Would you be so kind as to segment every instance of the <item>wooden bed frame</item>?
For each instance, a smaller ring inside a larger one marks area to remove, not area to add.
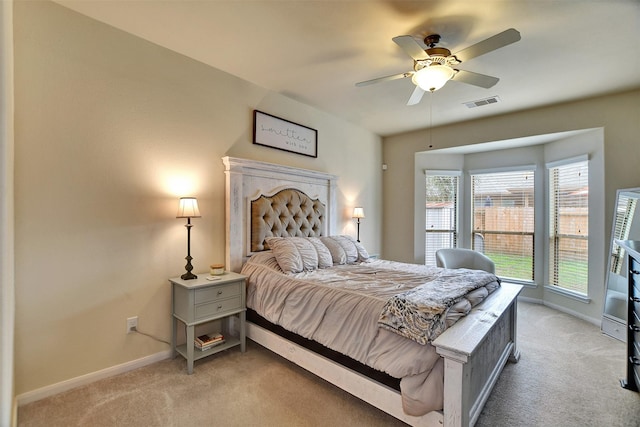
[[[517,298],[522,286],[503,283],[501,287],[463,318],[432,342],[437,351],[444,359],[444,410],[431,412],[421,417],[408,416],[403,411],[399,392],[313,352],[255,324],[248,322],[246,335],[252,340],[370,404],[413,426],[474,426],[490,393],[507,361],[518,362],[519,354],[516,344]],[[335,175],[238,158],[224,157],[226,180],[226,266],[232,271],[239,272],[250,255],[250,201],[264,194],[273,194],[285,188],[296,188],[326,204],[327,214],[323,235],[336,235],[336,191],[337,179]]]

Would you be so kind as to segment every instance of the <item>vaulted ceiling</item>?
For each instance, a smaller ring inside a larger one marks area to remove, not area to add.
[[[640,87],[640,3],[636,0],[484,0],[433,0],[429,1],[361,0],[342,1],[328,0],[204,0],[200,1],[56,0],[59,4],[254,83],[348,120],[383,136],[443,124],[473,119]],[[461,63],[457,68],[498,77],[500,81],[489,90],[452,80],[434,94],[426,93],[419,105],[406,106],[414,87],[410,77],[362,87],[355,87],[356,82],[413,70],[413,61],[391,38],[400,35],[412,35],[420,44],[427,34],[441,34],[441,46],[456,52],[509,28],[516,28],[521,34],[521,41]],[[469,109],[464,103],[496,96],[499,102]]]

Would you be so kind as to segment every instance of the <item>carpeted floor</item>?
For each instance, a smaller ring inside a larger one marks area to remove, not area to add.
[[[404,424],[351,396],[252,342],[248,342],[248,350],[244,355],[236,348],[196,362],[194,375],[186,375],[186,362],[181,358],[161,362],[20,407],[18,414],[18,425],[23,427],[36,426],[306,426],[399,426]],[[483,427],[518,426],[575,426],[640,427],[640,394],[621,389],[618,381],[625,373],[625,345],[600,333],[598,327],[543,306],[519,302],[518,341],[522,356],[518,364],[507,364],[476,426]]]

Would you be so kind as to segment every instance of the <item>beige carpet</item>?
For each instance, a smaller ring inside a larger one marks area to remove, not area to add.
[[[316,426],[398,426],[403,424],[250,341],[247,353],[241,354],[238,349],[233,349],[196,362],[194,375],[186,375],[186,364],[183,359],[167,360],[20,407],[18,414],[18,426]],[[482,427],[515,426],[640,426],[640,394],[621,389],[618,381],[625,373],[625,344],[601,334],[598,328],[580,320],[539,305],[519,303],[518,339],[522,357],[519,363],[507,365],[477,424]]]

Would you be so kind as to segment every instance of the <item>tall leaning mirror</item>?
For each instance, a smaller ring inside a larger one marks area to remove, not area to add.
[[[626,251],[616,243],[616,240],[640,240],[640,210],[637,206],[640,199],[640,188],[617,190],[616,204],[613,221],[611,241],[606,280],[605,299],[602,322],[602,331],[606,334],[626,342],[626,325],[628,292],[627,275],[628,269]]]

